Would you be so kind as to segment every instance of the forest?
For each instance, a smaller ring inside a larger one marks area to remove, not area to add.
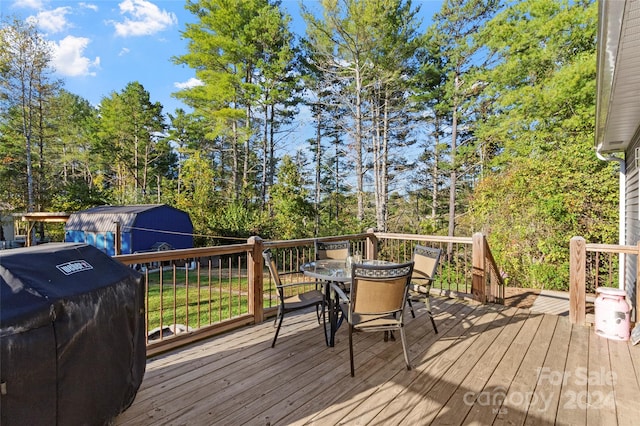
[[[196,19],[183,27],[184,53],[171,59],[176,65],[193,68],[200,84],[173,93],[186,107],[169,112],[137,80],[106,94],[97,107],[64,88],[64,81],[54,78],[49,44],[32,24],[10,16],[2,18],[0,35],[0,213],[53,211],[73,212],[97,205],[165,203],[190,213],[196,246],[227,244],[256,234],[266,239],[288,239],[359,232],[372,228],[382,231],[457,236],[485,232],[497,262],[509,277],[511,286],[567,288],[570,237],[580,235],[590,242],[615,243],[617,236],[618,194],[617,166],[597,159],[594,150],[597,8],[594,0],[445,0],[426,30],[420,30],[419,3],[408,0],[320,0],[321,13],[313,13],[300,2],[307,31],[300,36],[291,32],[291,19],[274,0],[186,0],[184,6]],[[292,147],[286,141],[305,113],[311,117],[313,132],[304,146]]]

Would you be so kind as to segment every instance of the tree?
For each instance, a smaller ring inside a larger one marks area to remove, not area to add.
[[[119,93],[112,92],[110,97],[103,98],[100,105],[99,142],[99,150],[102,155],[103,165],[109,172],[110,180],[109,184],[116,190],[116,198],[119,203],[135,202],[149,202],[151,195],[152,176],[159,178],[158,170],[160,158],[168,159],[170,155],[168,144],[159,144],[165,129],[162,114],[162,106],[159,102],[151,103],[149,94],[139,82],[131,82]]]
[[[386,229],[388,188],[393,165],[390,161],[392,149],[407,140],[406,113],[408,109],[405,97],[410,89],[407,84],[413,71],[416,48],[416,10],[412,9],[411,3],[394,0],[375,2],[356,0],[322,1],[323,15],[320,19],[303,7],[303,15],[308,24],[306,39],[309,53],[307,61],[319,80],[318,86],[331,93],[316,96],[322,105],[323,98],[336,103],[344,114],[339,120],[334,114],[329,120],[338,122],[342,133],[348,135],[350,152],[355,168],[357,208],[357,220],[364,224],[365,216],[365,175],[372,172],[373,176],[377,224],[379,229]]]
[[[197,150],[189,158],[185,160],[182,166],[180,179],[182,183],[182,190],[176,195],[175,199],[176,207],[189,213],[194,226],[194,244],[199,244],[207,241],[205,235],[212,235],[212,230],[210,226],[211,211],[215,210],[216,203],[215,194],[210,188],[214,187],[215,174],[206,158],[201,155]]]
[[[278,170],[278,180],[271,188],[270,195],[270,201],[272,205],[271,211],[273,211],[272,226],[274,233],[273,238],[288,239],[308,237],[313,235],[312,223],[314,215],[313,207],[308,200],[308,192],[305,188],[306,180],[300,172],[301,168],[300,159],[298,159],[298,165],[291,156],[285,155]]]
[[[491,169],[476,189],[471,202],[470,218],[474,226],[487,232],[499,262],[519,285],[550,288],[564,288],[568,280],[568,240],[578,234],[590,240],[614,243],[616,238],[617,209],[616,186],[612,165],[598,160],[593,152],[595,96],[595,60],[597,17],[596,3],[547,0],[528,0],[512,4],[491,21],[478,40],[499,57],[499,61],[484,77],[489,84],[484,91],[494,105],[493,115],[477,127],[476,136],[499,146],[498,154],[490,164]]]
[[[495,12],[499,5],[499,0],[446,0],[443,4],[441,9],[434,17],[434,24],[428,29],[428,38],[440,48],[439,55],[442,59],[447,78],[445,82],[445,92],[442,101],[443,107],[448,108],[451,128],[449,153],[451,166],[449,177],[449,205],[448,236],[455,236],[458,175],[459,161],[457,157],[461,129],[460,122],[465,120],[464,105],[476,86],[473,78],[466,78],[472,76],[476,68],[482,68],[486,59],[479,56],[482,52],[481,45],[473,43],[473,38],[478,31]],[[452,246],[450,243],[447,253],[451,254]],[[466,128],[472,122],[468,120]]]
[[[50,98],[54,95],[60,83],[52,79],[51,54],[50,46],[41,36],[33,24],[14,19],[11,23],[4,21],[0,30],[0,109],[4,121],[12,127],[8,134],[20,135],[23,141],[24,172],[26,184],[26,197],[20,205],[30,212],[42,207],[41,199],[44,194],[40,185],[44,180],[44,133],[46,105]],[[34,165],[38,165],[38,182],[35,177]],[[37,188],[41,188],[41,192],[36,193]],[[20,163],[12,162],[13,166]],[[40,205],[36,206],[37,201]]]
[[[290,70],[293,54],[291,45],[292,37],[287,28],[289,20],[279,9],[278,4],[263,0],[203,0],[187,2],[186,8],[198,18],[197,22],[188,24],[183,34],[189,41],[189,53],[173,59],[178,64],[185,64],[194,69],[202,85],[178,92],[174,95],[195,109],[194,113],[203,117],[207,127],[206,138],[221,140],[223,149],[228,149],[232,152],[225,170],[230,174],[228,193],[232,200],[242,200],[245,204],[255,195],[257,175],[256,170],[273,171],[274,162],[272,158],[263,159],[262,167],[257,167],[253,147],[257,137],[258,110],[262,110],[263,125],[262,138],[262,157],[271,155],[275,132],[290,113],[278,109],[278,105],[284,105],[291,96]],[[271,178],[263,178],[263,186],[270,182]]]
[[[371,141],[375,203],[376,207],[376,226],[378,230],[387,231],[389,216],[388,206],[390,189],[394,175],[406,166],[398,153],[398,148],[410,146],[415,142],[410,138],[412,129],[410,124],[411,104],[408,94],[416,90],[411,84],[417,71],[417,58],[419,38],[417,32],[416,10],[412,10],[411,3],[391,1],[378,3],[372,14],[381,17],[373,29],[377,41],[372,60],[374,67],[373,80],[368,91],[371,107],[370,111],[372,128]]]
[[[103,187],[99,183],[100,170],[94,156],[96,141],[96,134],[98,123],[98,112],[86,99],[62,89],[50,104],[48,127],[51,134],[50,153],[47,158],[50,169],[50,186],[48,190],[52,195],[51,208],[56,211],[77,211],[98,205],[109,204],[108,193],[102,192]]]
[[[364,218],[364,176],[365,172],[363,146],[365,135],[363,124],[365,117],[364,95],[366,76],[370,64],[367,60],[367,55],[373,51],[375,40],[370,38],[368,32],[371,28],[371,23],[377,19],[366,10],[366,2],[355,0],[334,1],[324,0],[320,3],[323,8],[323,20],[317,18],[303,5],[303,16],[307,24],[307,44],[313,47],[312,55],[309,59],[323,76],[326,85],[331,84],[336,91],[336,97],[348,112],[348,119],[343,124],[343,131],[351,136],[353,143],[352,148],[356,175],[357,219],[362,222]]]

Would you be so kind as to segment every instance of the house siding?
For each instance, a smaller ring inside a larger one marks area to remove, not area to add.
[[[625,154],[626,172],[626,194],[625,217],[625,245],[637,245],[640,240],[640,223],[639,194],[640,190],[639,179],[639,171],[636,162],[636,148],[640,148],[640,135],[637,133]],[[635,317],[636,286],[636,282],[638,262],[637,256],[631,255],[626,256],[625,279],[625,286],[629,300],[634,308],[634,315]]]

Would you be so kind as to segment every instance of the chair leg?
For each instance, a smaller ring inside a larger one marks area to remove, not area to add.
[[[406,339],[404,327],[401,327],[400,330],[402,344],[405,361],[407,367],[407,371],[412,369],[409,359],[407,349]]]
[[[438,331],[432,314],[431,311],[428,311],[428,314],[432,324],[435,334],[438,334]]]
[[[407,300],[408,305],[409,305],[412,317],[413,318],[415,318],[415,314],[410,297],[408,297]]]
[[[323,299],[323,302],[316,305],[316,311],[318,323],[320,324],[321,317],[323,320],[324,318],[324,312],[326,303],[325,303]]]
[[[322,322],[325,341],[326,346],[329,346],[329,337],[327,331],[327,324],[325,310],[326,312],[325,306],[323,301],[322,308]]]
[[[433,327],[435,334],[438,334],[438,331],[433,316],[431,309],[430,300],[428,294],[424,301],[426,309],[427,312]]]
[[[271,347],[274,348],[276,343],[277,338],[283,321],[284,316],[284,312],[279,309],[276,319],[277,320],[278,320],[277,328],[273,339]]]
[[[355,376],[354,367],[354,363],[353,344],[353,340],[352,336],[353,330],[353,325],[352,327],[350,323],[349,326],[349,341],[350,355],[350,359],[351,377]]]

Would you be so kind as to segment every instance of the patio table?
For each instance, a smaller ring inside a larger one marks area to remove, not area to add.
[[[342,284],[344,289],[344,284],[351,281],[351,265],[348,266],[351,260],[324,259],[306,263],[301,266],[301,270],[305,276],[317,279],[323,282],[325,297],[327,301],[327,305],[330,325],[329,330],[329,335],[325,336],[327,345],[333,348],[335,341],[335,334],[339,326],[338,319],[340,312],[340,305],[337,299],[335,292],[331,290],[331,283]],[[395,263],[382,260],[364,260],[360,263],[368,265],[389,265]]]

